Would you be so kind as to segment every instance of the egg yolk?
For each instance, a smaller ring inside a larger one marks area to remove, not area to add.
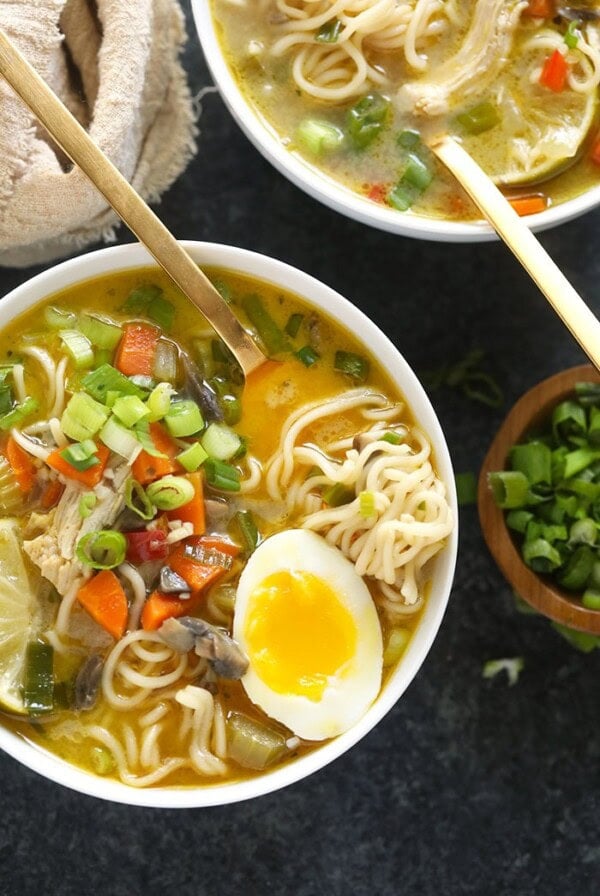
[[[300,695],[317,702],[321,698],[330,676],[343,674],[343,666],[354,656],[357,639],[357,631],[354,618],[335,592],[326,581],[306,571],[282,570],[269,575],[251,592],[245,626],[245,636],[252,663],[258,675],[269,688],[277,693]]]

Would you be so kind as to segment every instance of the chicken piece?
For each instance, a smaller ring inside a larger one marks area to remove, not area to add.
[[[496,79],[510,52],[512,42],[522,11],[527,5],[526,0],[476,0],[472,21],[459,51],[442,65],[435,68],[431,77],[405,83],[399,90],[396,97],[396,104],[401,111],[432,117],[444,115],[451,110],[455,96],[459,93],[462,102],[468,101],[469,94],[474,91],[481,92],[482,86]]]
[[[57,506],[47,514],[33,514],[25,534],[32,537],[24,541],[24,549],[34,563],[39,567],[41,574],[53,584],[61,595],[65,594],[77,578],[84,576],[89,570],[76,559],[76,547],[79,540],[88,533],[112,527],[111,526],[124,507],[124,482],[130,474],[130,466],[124,461],[118,461],[116,466],[107,468],[109,475],[93,489],[97,502],[90,515],[84,520],[79,513],[80,498],[87,490],[76,483],[68,482]]]

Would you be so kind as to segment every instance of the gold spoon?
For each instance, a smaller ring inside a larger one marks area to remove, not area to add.
[[[244,329],[216,289],[170,232],[93,141],[44,81],[19,52],[4,32],[0,28],[0,73],[30,109],[65,153],[87,176],[133,233],[148,250],[186,296],[196,305],[237,359],[246,377],[268,360]]]
[[[447,134],[428,141],[429,147],[455,177],[526,270],[598,370],[600,370],[600,322],[592,312],[536,238],[489,177],[457,141]]]

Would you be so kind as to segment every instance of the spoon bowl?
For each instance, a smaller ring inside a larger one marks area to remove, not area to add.
[[[600,611],[585,608],[573,593],[561,588],[548,577],[537,574],[524,563],[518,546],[506,524],[503,510],[497,506],[488,482],[489,473],[505,469],[510,448],[547,419],[555,405],[572,395],[577,382],[600,382],[600,373],[592,365],[581,365],[561,372],[541,382],[529,390],[516,402],[499,429],[487,453],[479,475],[477,500],[481,526],[486,543],[497,564],[517,594],[541,614],[568,627],[600,636]]]

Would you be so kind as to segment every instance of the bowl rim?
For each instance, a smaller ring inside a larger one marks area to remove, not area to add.
[[[311,197],[345,216],[384,231],[402,236],[439,242],[487,242],[500,240],[495,231],[486,221],[459,222],[401,213],[373,202],[342,185],[284,147],[273,129],[248,103],[233,76],[222,52],[215,22],[211,12],[211,0],[191,0],[192,14],[201,49],[218,91],[237,124],[255,147],[278,171]],[[534,232],[541,232],[572,220],[596,208],[600,203],[600,184],[583,193],[524,219],[527,226]]]
[[[248,274],[269,283],[281,286],[313,303],[348,329],[360,334],[371,351],[376,347],[379,359],[402,390],[417,422],[421,424],[433,445],[437,469],[446,486],[448,500],[455,518],[454,528],[436,562],[434,573],[434,587],[403,659],[363,718],[347,732],[304,756],[270,772],[242,781],[182,788],[157,786],[147,789],[139,789],[83,771],[0,725],[0,748],[29,768],[47,778],[83,794],[130,805],[163,808],[195,808],[223,805],[260,796],[296,782],[320,769],[341,755],[369,732],[390,710],[414,678],[430,649],[444,615],[453,581],[458,542],[458,510],[453,470],[448,447],[435,411],[414,372],[385,334],[355,306],[329,287],[302,271],[276,259],[232,246],[194,241],[181,241],[183,245],[198,263]],[[108,273],[156,264],[149,253],[139,244],[127,244],[102,249],[65,261],[33,277],[7,294],[0,303],[0,328],[64,287]]]
[[[540,613],[553,621],[578,630],[600,635],[600,611],[588,609],[567,591],[554,584],[550,579],[538,575],[525,564],[518,547],[506,524],[504,511],[495,503],[488,481],[488,473],[505,468],[510,447],[518,442],[536,425],[546,419],[551,408],[572,394],[574,384],[583,379],[600,383],[600,372],[590,364],[582,364],[559,372],[535,384],[518,399],[504,419],[488,449],[479,474],[477,496],[478,512],[484,539],[492,556],[509,583],[516,586],[519,596]]]

